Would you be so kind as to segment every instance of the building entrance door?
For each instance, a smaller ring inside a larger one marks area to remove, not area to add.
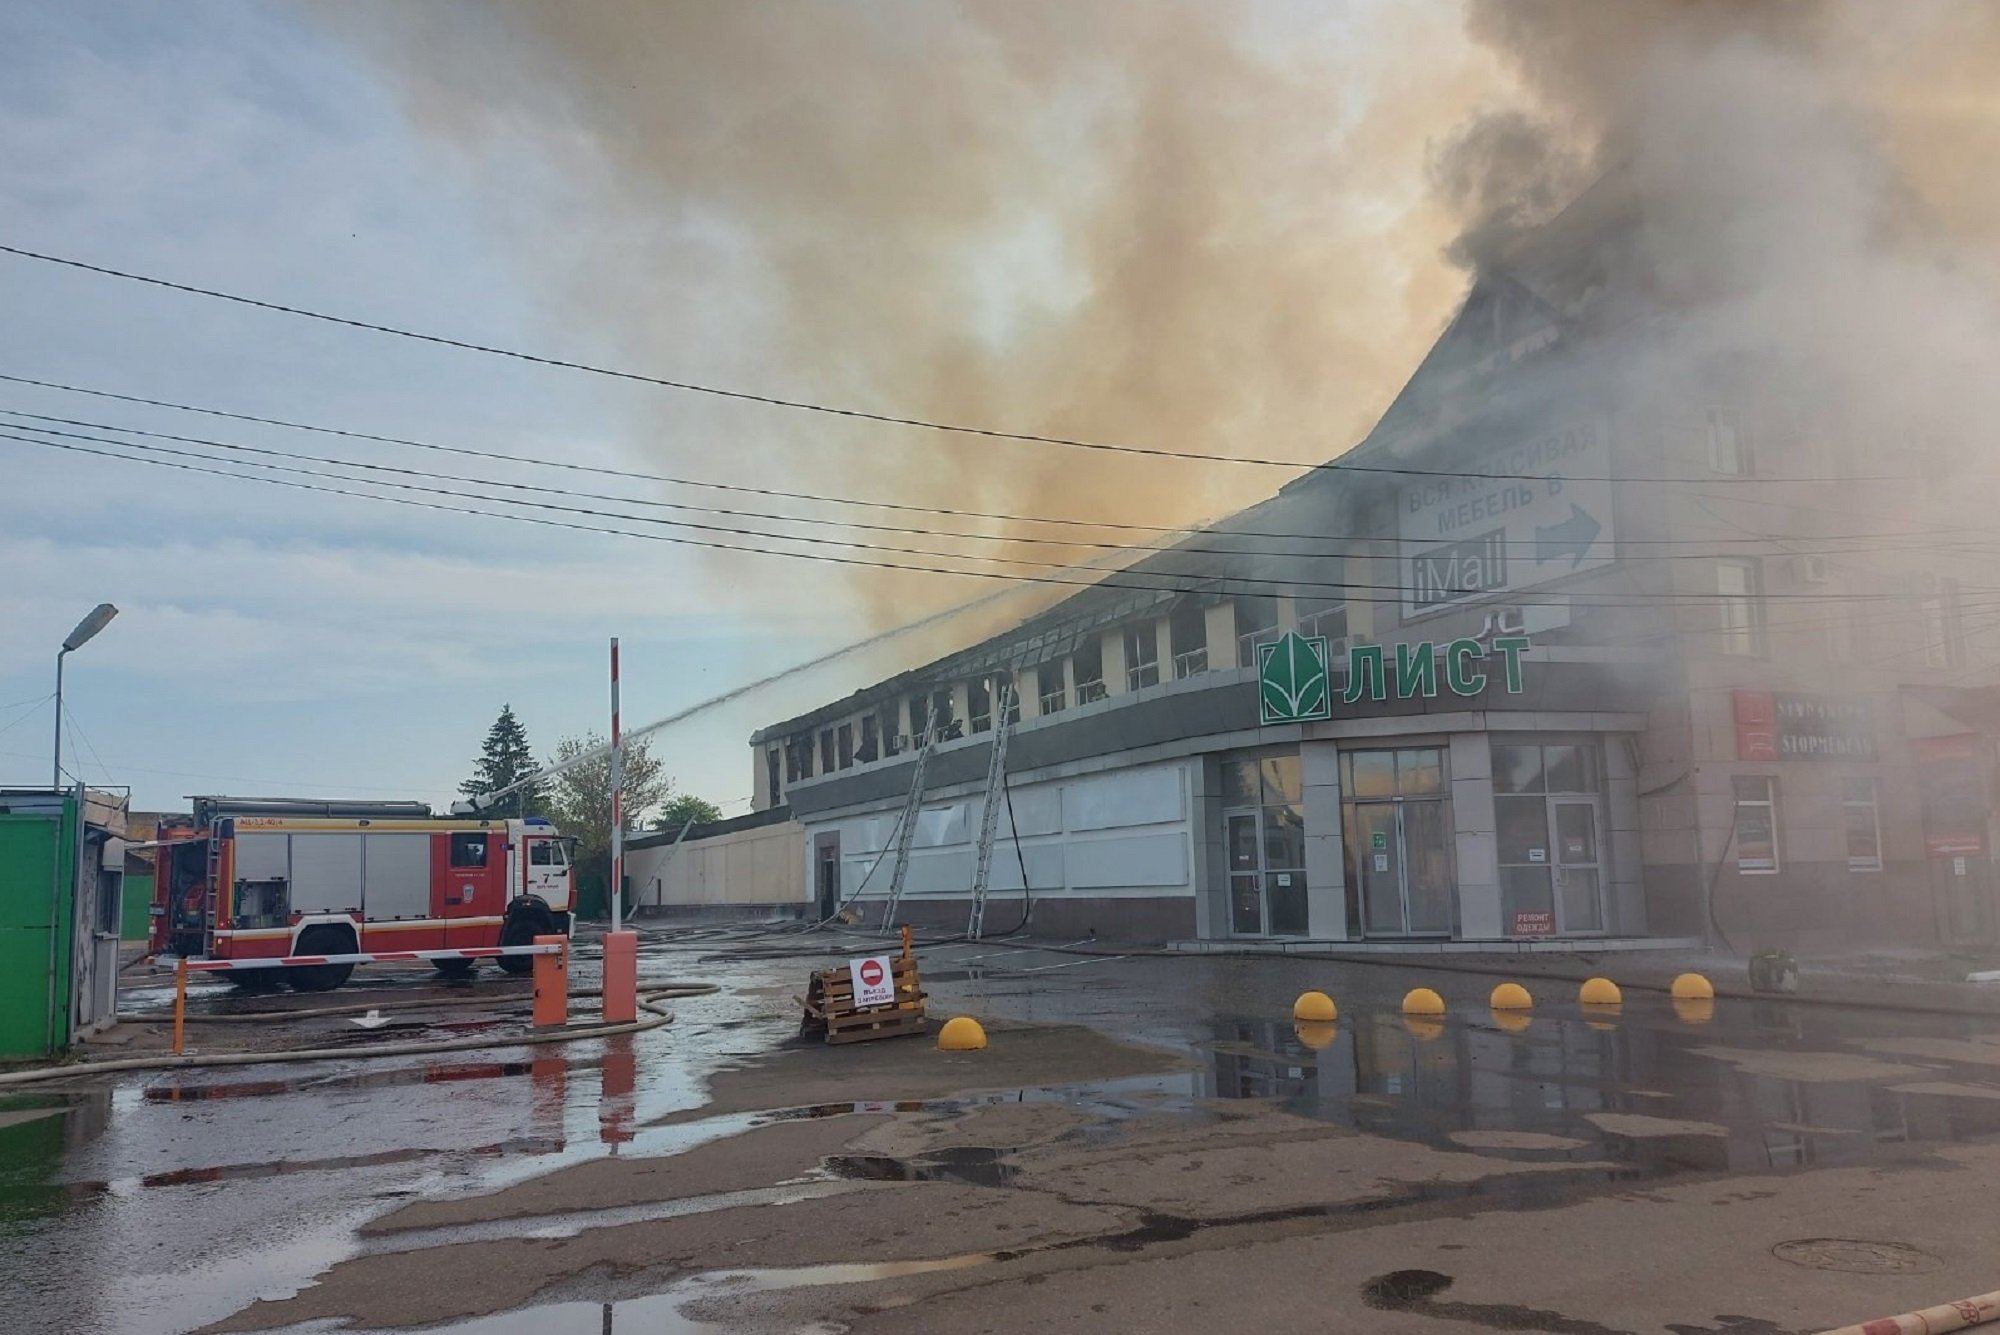
[[[1225,842],[1230,881],[1230,932],[1235,936],[1302,935],[1307,932],[1302,830],[1285,811],[1254,808],[1224,812]]]
[[[1364,931],[1369,936],[1393,937],[1450,935],[1453,915],[1449,823],[1442,801],[1355,802],[1353,809]]]
[[[1594,799],[1574,800],[1551,798],[1551,811],[1555,832],[1556,929],[1563,933],[1596,933],[1604,930],[1602,884],[1598,831],[1598,808]]]

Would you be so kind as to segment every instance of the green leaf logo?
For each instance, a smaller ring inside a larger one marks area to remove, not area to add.
[[[1290,630],[1274,643],[1258,647],[1260,721],[1265,725],[1326,719],[1331,715],[1327,640],[1323,637],[1304,637]]]

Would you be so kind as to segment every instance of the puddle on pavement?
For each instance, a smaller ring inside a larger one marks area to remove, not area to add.
[[[824,1170],[833,1177],[856,1181],[897,1182],[953,1182],[985,1187],[1004,1187],[1011,1183],[1015,1170],[1006,1161],[1008,1151],[993,1147],[947,1147],[904,1159],[880,1155],[836,1155],[824,1160]]]
[[[686,1316],[682,1309],[706,1300],[734,1298],[797,1288],[853,1285],[970,1268],[995,1262],[997,1255],[980,1253],[930,1260],[878,1263],[842,1263],[792,1268],[709,1272],[690,1277],[655,1295],[607,1303],[577,1302],[548,1304],[434,1328],[460,1335],[619,1335],[709,1335],[734,1329],[731,1325],[703,1322]],[[839,1326],[813,1325],[794,1328],[799,1335],[842,1330]]]
[[[1514,1031],[1491,1023],[1484,1008],[1453,1013],[1442,1022],[1413,1029],[1397,1014],[1359,1009],[1342,1015],[1333,1033],[1299,1033],[1289,1020],[1229,1019],[1214,1021],[1204,1042],[1203,1095],[1226,1100],[1263,1100],[1286,1112],[1451,1150],[1520,1161],[1608,1158],[1651,1172],[1767,1170],[1860,1162],[2000,1134],[2000,1100],[1953,1097],[1936,1088],[1845,1078],[1858,1021],[1856,1014],[1752,1003],[1743,1009],[1742,1022],[1788,1060],[1772,1066],[1813,1078],[1791,1078],[1714,1059],[1711,1051],[1725,1033],[1743,1039],[1743,1028],[1683,1022],[1661,999],[1640,998],[1613,1020],[1544,1013]],[[1571,1148],[1533,1148],[1454,1141],[1454,1134],[1493,1131],[1529,1132],[1581,1143]],[[1709,1134],[1624,1135],[1629,1122],[1713,1123]],[[1979,1023],[1925,1017],[1924,1024],[1971,1029]]]

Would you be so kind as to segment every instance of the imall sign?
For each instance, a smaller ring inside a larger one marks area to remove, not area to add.
[[[1459,697],[1477,696],[1487,688],[1494,659],[1506,693],[1519,694],[1524,690],[1522,656],[1533,646],[1528,636],[1497,636],[1489,644],[1467,637],[1440,644],[1428,641],[1395,645],[1392,652],[1383,645],[1355,645],[1348,650],[1346,680],[1340,699],[1344,704],[1395,699],[1436,698],[1442,688]],[[1327,640],[1288,631],[1281,639],[1258,648],[1259,722],[1268,725],[1330,719],[1334,697]]]
[[[1600,423],[1584,421],[1485,451],[1465,463],[1467,474],[1412,482],[1399,496],[1398,525],[1405,617],[1418,617],[1475,597],[1540,585],[1610,564],[1614,555],[1607,433]]]

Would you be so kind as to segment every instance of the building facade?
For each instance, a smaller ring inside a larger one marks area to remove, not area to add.
[[[899,918],[963,928],[995,726],[1013,713],[986,928],[1132,940],[1491,941],[1701,938],[1742,949],[1990,942],[1996,931],[1992,817],[1994,618],[1978,619],[1977,557],[1949,535],[1980,531],[1945,456],[1880,448],[1783,362],[1688,354],[1685,323],[1656,318],[1617,280],[1627,203],[1591,198],[1486,276],[1367,440],[1258,505],[1137,559],[1009,631],[753,736],[757,807],[787,806],[802,832],[801,881],[864,908],[887,893],[895,838],[927,724],[936,724]]]

